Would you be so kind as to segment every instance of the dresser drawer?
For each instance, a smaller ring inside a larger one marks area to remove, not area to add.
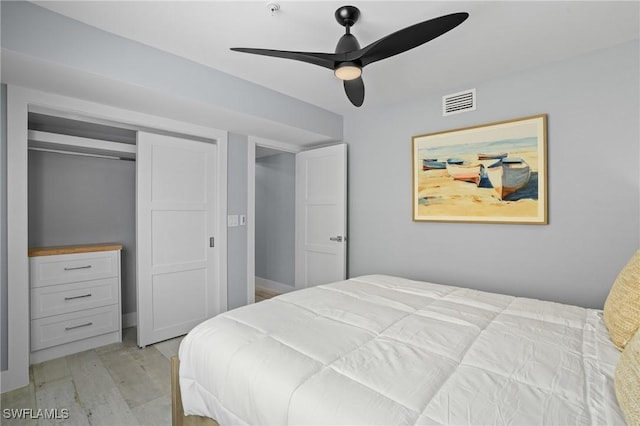
[[[31,321],[31,350],[34,351],[71,342],[106,333],[118,330],[120,325],[119,318],[121,312],[118,312],[119,304],[97,308],[66,314],[37,319]]]
[[[36,287],[31,290],[31,318],[35,319],[82,310],[115,304],[119,301],[118,277],[104,279],[78,282],[69,284],[63,284],[41,287]]]
[[[117,277],[119,273],[119,251],[107,251],[103,252],[98,252],[30,257],[30,281],[32,287],[39,287],[67,283],[83,281],[106,278]]]

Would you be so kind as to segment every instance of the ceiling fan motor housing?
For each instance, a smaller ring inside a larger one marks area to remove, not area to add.
[[[357,50],[361,49],[359,43],[355,36],[351,34],[344,34],[339,40],[337,44],[335,49],[335,53],[343,53]]]

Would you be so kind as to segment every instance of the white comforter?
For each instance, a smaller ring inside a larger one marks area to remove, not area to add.
[[[224,313],[197,326],[185,337],[180,348],[180,382],[185,413],[211,417],[224,424],[286,425],[373,424],[395,425],[412,424],[477,424],[548,425],[625,424],[615,397],[612,377],[619,353],[610,342],[599,311],[566,305],[378,275],[366,276],[286,294],[276,298]]]

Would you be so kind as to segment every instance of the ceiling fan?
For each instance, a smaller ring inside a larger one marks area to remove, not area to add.
[[[345,27],[345,34],[339,39],[334,53],[300,52],[250,48],[230,48],[235,51],[296,60],[320,66],[333,70],[336,77],[343,80],[346,95],[354,106],[359,107],[363,104],[365,91],[362,76],[362,68],[369,64],[401,53],[421,45],[449,31],[459,25],[468,18],[469,14],[465,12],[449,14],[425,21],[402,29],[361,48],[355,36],[350,33],[350,29],[357,21],[360,15],[359,9],[354,6],[343,6],[335,11],[335,17],[339,24]]]

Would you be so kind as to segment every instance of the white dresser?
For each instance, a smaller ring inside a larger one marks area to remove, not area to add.
[[[119,244],[95,244],[91,245],[35,248],[29,250],[30,262],[30,273],[31,363],[37,363],[104,345],[121,341],[121,299],[120,252],[123,247]]]

